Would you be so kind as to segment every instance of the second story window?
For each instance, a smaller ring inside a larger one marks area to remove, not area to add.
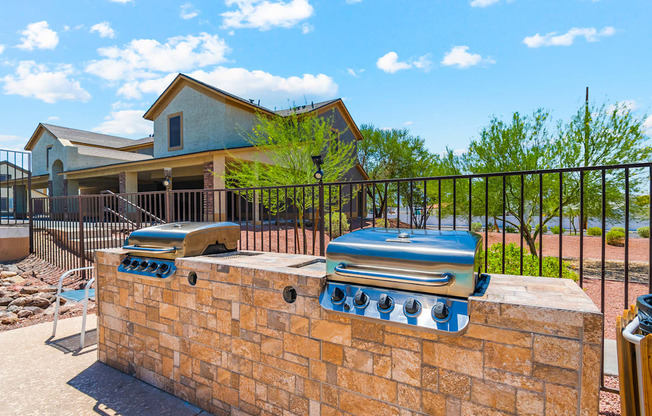
[[[52,146],[47,146],[46,151],[46,170],[49,169],[50,165],[50,155],[52,148]]]
[[[176,113],[168,116],[168,146],[169,150],[175,150],[183,148],[183,126],[182,113]]]

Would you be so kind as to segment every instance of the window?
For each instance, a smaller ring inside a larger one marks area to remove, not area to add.
[[[52,145],[48,146],[47,145],[46,152],[46,170],[49,169],[50,165],[50,153],[52,149]]]
[[[176,113],[168,116],[168,149],[171,150],[181,149],[183,146],[183,128],[182,113]]]
[[[0,174],[0,182],[3,182],[11,180],[12,178],[10,174]]]

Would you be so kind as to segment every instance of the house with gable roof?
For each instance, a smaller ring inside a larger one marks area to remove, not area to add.
[[[32,152],[32,189],[43,189],[50,196],[93,194],[106,190],[122,193],[130,193],[163,190],[164,168],[172,169],[173,189],[224,189],[225,185],[221,174],[228,168],[230,159],[253,160],[261,156],[241,134],[254,127],[258,113],[284,118],[290,114],[314,113],[321,117],[333,117],[333,128],[340,132],[340,141],[355,142],[363,137],[341,98],[273,112],[252,100],[242,98],[180,73],[142,116],[153,123],[153,136],[135,140],[40,123],[24,148]],[[348,180],[361,180],[367,177],[361,166],[357,165],[347,175]],[[215,212],[226,213],[229,207],[215,205]],[[219,203],[226,205],[226,198]]]

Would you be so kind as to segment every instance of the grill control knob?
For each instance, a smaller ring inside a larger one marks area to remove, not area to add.
[[[387,311],[391,309],[394,303],[393,299],[390,296],[386,294],[381,294],[378,301],[378,308],[382,311]]]
[[[333,304],[340,304],[345,298],[345,294],[343,290],[336,286],[331,295],[331,300]]]
[[[437,302],[433,308],[433,317],[438,320],[445,320],[449,317],[450,313],[450,310],[448,306],[443,302]]]
[[[360,289],[359,288],[354,297],[354,301],[357,307],[365,307],[368,302],[368,296]]]
[[[406,315],[411,316],[415,316],[419,314],[421,310],[421,304],[414,298],[409,298],[404,305],[404,311]]]
[[[129,257],[126,257],[122,262],[122,266],[126,268],[130,266],[131,260]]]
[[[135,269],[139,267],[140,265],[140,261],[136,259],[133,259],[131,263],[131,267]]]
[[[162,263],[159,268],[160,273],[165,274],[169,270],[169,266],[167,264],[163,263]]]

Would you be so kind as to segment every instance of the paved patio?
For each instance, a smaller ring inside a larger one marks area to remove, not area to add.
[[[81,351],[75,351],[79,344],[80,317],[60,320],[56,339],[50,340],[52,323],[45,323],[0,333],[0,379],[2,386],[0,405],[0,414],[4,416],[19,415],[122,415],[126,416],[141,415],[210,416],[206,412],[154,387],[96,361],[96,316],[88,315],[87,348]]]

